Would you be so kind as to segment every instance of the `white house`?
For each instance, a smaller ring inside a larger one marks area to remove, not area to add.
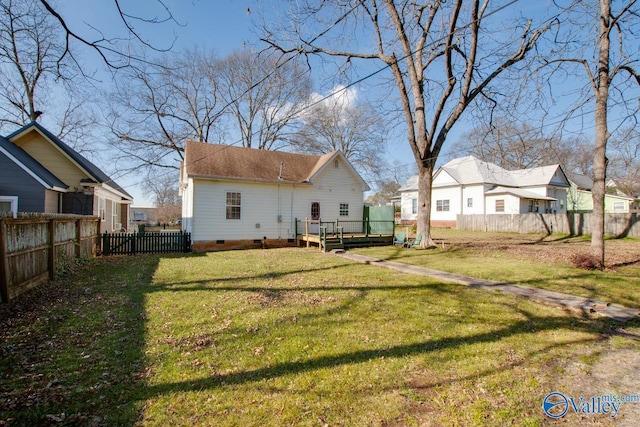
[[[337,151],[321,156],[303,155],[284,152],[261,150],[189,141],[185,143],[185,155],[181,170],[180,188],[182,197],[182,215],[183,229],[191,234],[195,251],[249,247],[266,243],[271,246],[292,244],[295,240],[296,219],[362,221],[364,208],[363,195],[369,187],[341,152]]]
[[[457,214],[509,214],[532,213],[565,213],[567,206],[567,190],[570,186],[569,181],[559,165],[544,166],[531,169],[508,171],[496,165],[482,161],[472,155],[452,160],[439,168],[434,174],[432,190],[431,224],[438,226],[455,226]],[[412,177],[400,188],[401,198],[401,219],[405,224],[417,221],[418,195],[418,175]]]

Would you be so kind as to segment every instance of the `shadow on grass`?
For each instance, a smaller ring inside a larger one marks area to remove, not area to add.
[[[0,306],[0,348],[2,375],[0,379],[0,425],[7,421],[11,425],[134,425],[139,416],[138,397],[145,386],[145,296],[159,262],[158,256],[141,256],[137,257],[106,257],[93,260],[69,275],[25,294],[7,304]]]
[[[148,368],[145,364],[146,334],[145,301],[149,293],[163,291],[179,291],[203,290],[215,292],[275,292],[277,297],[289,291],[356,291],[346,302],[309,316],[328,316],[339,310],[345,310],[372,291],[418,291],[428,289],[437,293],[454,293],[451,287],[432,282],[413,285],[329,286],[322,285],[299,288],[283,286],[204,286],[212,282],[230,283],[240,280],[281,278],[289,274],[320,271],[328,268],[300,269],[219,280],[215,278],[196,282],[175,282],[158,284],[153,279],[161,258],[157,256],[105,257],[91,262],[72,275],[41,291],[32,292],[0,308],[0,367],[4,371],[0,381],[0,422],[11,420],[18,425],[48,425],[58,423],[81,425],[133,425],[138,420],[145,400],[158,395],[184,391],[214,389],[227,385],[242,384],[322,369],[364,363],[385,358],[402,358],[481,343],[498,341],[517,334],[528,334],[559,329],[594,332],[591,322],[567,317],[539,317],[522,310],[523,319],[514,321],[498,330],[466,336],[433,339],[382,348],[360,349],[336,355],[328,355],[292,362],[277,363],[266,367],[199,379],[151,385],[146,382]],[[354,264],[349,263],[328,267],[340,269]]]
[[[167,394],[197,390],[210,390],[225,386],[236,385],[261,381],[323,369],[333,368],[391,358],[400,358],[426,354],[481,343],[496,342],[514,335],[564,329],[565,330],[593,332],[593,326],[588,322],[566,317],[540,317],[529,314],[527,319],[515,322],[510,325],[499,330],[460,337],[450,337],[382,348],[376,348],[356,351],[335,355],[323,356],[300,361],[281,363],[262,368],[192,380],[160,384],[151,386],[145,389],[145,397],[149,398],[162,394]],[[557,345],[570,345],[594,341],[595,338]],[[479,373],[476,377],[493,373],[495,369]],[[504,366],[500,369],[509,369],[513,366]]]

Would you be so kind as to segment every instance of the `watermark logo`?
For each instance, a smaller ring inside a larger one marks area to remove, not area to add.
[[[556,392],[552,392],[545,397],[543,401],[543,409],[546,415],[550,417],[555,419],[563,417],[567,413],[569,409],[569,402],[567,398],[562,393]]]
[[[542,406],[544,413],[549,417],[555,419],[563,417],[570,411],[577,414],[598,415],[606,414],[613,418],[617,416],[622,403],[640,403],[640,395],[621,395],[607,394],[588,398],[580,397],[578,398],[567,396],[559,392],[551,392],[543,399]]]

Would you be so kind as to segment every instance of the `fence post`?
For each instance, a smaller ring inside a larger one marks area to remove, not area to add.
[[[310,247],[309,234],[309,220],[307,216],[305,219],[305,227],[306,243],[306,247],[308,248]]]
[[[48,271],[49,275],[49,279],[52,280],[55,278],[55,264],[56,260],[55,233],[56,222],[53,218],[49,220],[49,242],[50,242],[48,255],[49,267]]]
[[[82,256],[81,241],[82,243],[81,237],[82,239],[82,219],[78,218],[76,222],[76,234],[75,253],[75,257],[78,258]]]
[[[3,303],[7,303],[9,301],[8,284],[8,271],[6,245],[7,234],[6,231],[6,219],[0,219],[0,296]]]
[[[108,232],[105,232],[102,236],[102,251],[103,255],[110,255],[111,250],[110,247],[110,240]]]

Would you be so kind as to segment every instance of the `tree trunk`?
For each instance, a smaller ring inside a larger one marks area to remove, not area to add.
[[[596,96],[595,121],[596,127],[595,138],[594,169],[593,176],[594,184],[592,189],[593,205],[591,251],[598,268],[603,269],[605,264],[604,218],[604,202],[606,186],[606,170],[607,166],[606,147],[609,135],[607,121],[607,109],[609,86],[609,63],[611,4],[611,0],[601,0],[600,30],[599,45],[599,57]]]
[[[422,234],[422,240],[420,244],[420,248],[435,248],[436,246],[431,237],[430,231],[431,205],[432,205],[431,194],[433,175],[435,163],[430,161],[429,161],[427,165],[421,164],[419,168],[418,187],[418,208],[417,233]]]

